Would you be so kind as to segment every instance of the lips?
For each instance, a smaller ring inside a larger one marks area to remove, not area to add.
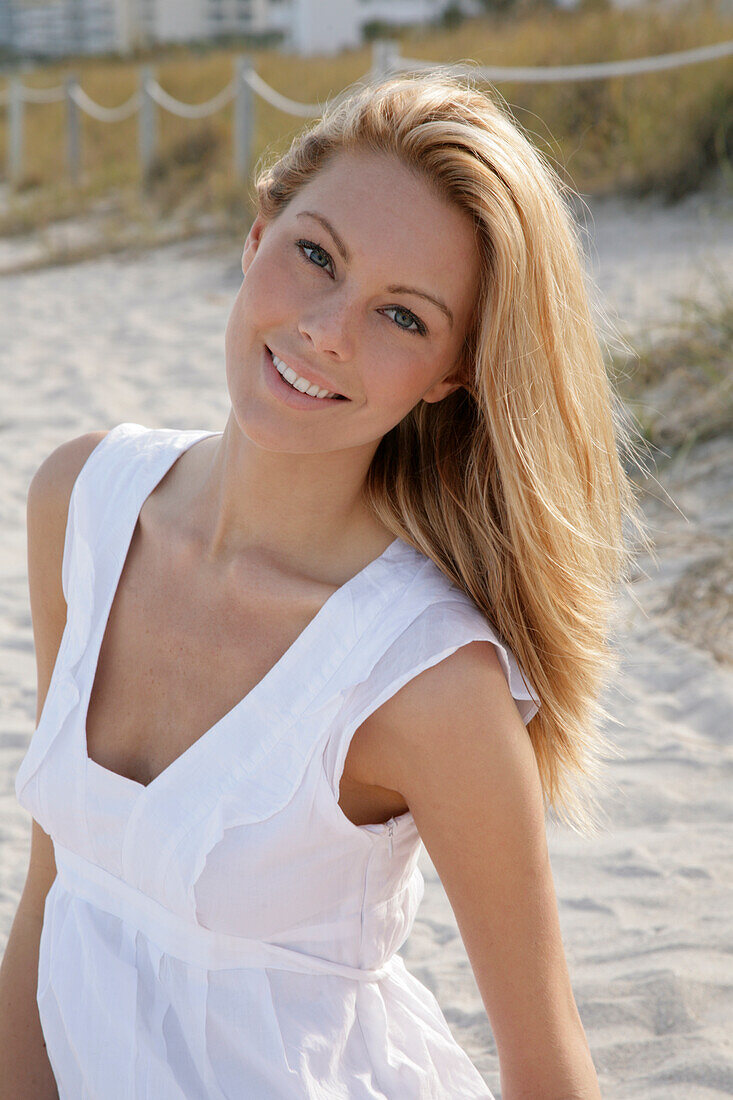
[[[276,368],[271,351],[266,345],[262,345],[262,355],[263,381],[270,393],[283,405],[297,410],[306,411],[323,416],[337,398],[318,398],[308,394],[291,385],[281,373]],[[349,401],[348,397],[342,400]]]
[[[345,396],[337,392],[334,387],[308,369],[300,370],[297,365],[291,364],[290,360],[281,356],[277,353],[273,353],[284,363],[297,373],[297,375],[322,388],[334,393],[334,397],[327,400],[349,400]],[[271,357],[273,354],[272,349],[265,345]],[[293,385],[282,375],[284,381],[291,385]],[[298,389],[294,385],[293,389]]]

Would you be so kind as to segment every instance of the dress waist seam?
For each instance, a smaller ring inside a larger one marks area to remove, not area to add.
[[[55,842],[56,865],[59,885],[71,894],[129,924],[163,952],[182,960],[189,965],[208,970],[226,970],[251,967],[281,969],[312,974],[329,974],[362,981],[377,981],[391,973],[394,955],[379,968],[369,969],[351,966],[266,941],[236,936],[218,932],[180,916],[129,883],[89,860]]]

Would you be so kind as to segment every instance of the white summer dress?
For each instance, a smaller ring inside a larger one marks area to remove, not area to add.
[[[58,875],[47,894],[40,942],[37,1001],[48,1054],[62,1100],[485,1100],[493,1096],[452,1033],[433,994],[407,970],[399,951],[411,929],[425,886],[418,864],[421,841],[409,811],[383,824],[355,826],[338,807],[339,782],[351,736],[366,717],[410,679],[476,638],[494,642],[524,722],[538,709],[515,661],[478,609],[429,559],[399,539],[331,596],[279,661],[250,692],[147,786],[98,766],[87,756],[85,718],[105,626],[142,504],[180,454],[211,431],[152,429],[126,421],[109,432],[90,454],[72,489],[61,572],[68,616],[43,711],[15,780],[16,797],[53,840]]]

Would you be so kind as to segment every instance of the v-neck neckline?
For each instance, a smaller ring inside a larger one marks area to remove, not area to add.
[[[146,785],[106,767],[89,757],[87,734],[87,717],[107,627],[129,555],[130,548],[145,503],[168,472],[183,453],[205,438],[223,433],[208,431],[197,433],[181,445],[177,442],[173,447],[170,457],[136,506],[129,525],[129,533],[118,563],[107,584],[104,604],[100,616],[95,619],[98,640],[91,655],[88,687],[79,717],[82,741],[82,749],[86,765],[99,773],[109,782],[119,782],[138,797],[158,788],[178,771],[185,768],[191,756],[202,751],[235,716],[269,687],[295,652],[302,649],[306,642],[346,596],[360,583],[364,581],[404,543],[398,536],[378,555],[334,591],[279,658],[256,684],[225,713],[197,737]]]

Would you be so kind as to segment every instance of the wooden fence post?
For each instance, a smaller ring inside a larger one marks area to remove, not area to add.
[[[391,39],[386,42],[385,60],[386,72],[388,76],[399,72],[400,44],[398,40]]]
[[[72,94],[73,90],[79,84],[76,75],[68,75],[65,81],[65,96],[67,127],[67,163],[71,181],[74,186],[78,185],[80,172],[80,152],[81,140],[79,110]]]
[[[236,84],[234,110],[234,134],[233,132],[235,178],[244,183],[248,180],[249,165],[254,135],[254,115],[255,97],[252,89],[245,79],[245,73],[253,71],[254,67],[250,56],[243,55],[235,58],[235,74]]]
[[[373,43],[372,56],[372,68],[371,72],[372,78],[377,83],[398,70],[399,48],[399,42],[391,39],[375,39]]]
[[[155,79],[153,66],[146,65],[141,67],[140,82],[141,102],[139,124],[139,149],[141,164],[141,175],[143,187],[148,186],[151,167],[155,156],[157,140],[156,113],[156,104],[151,94],[149,86]]]
[[[9,80],[8,91],[8,113],[9,117],[8,136],[8,177],[12,185],[16,185],[20,182],[23,172],[24,137],[23,131],[24,119],[24,104],[21,81],[18,77],[14,77]]]

